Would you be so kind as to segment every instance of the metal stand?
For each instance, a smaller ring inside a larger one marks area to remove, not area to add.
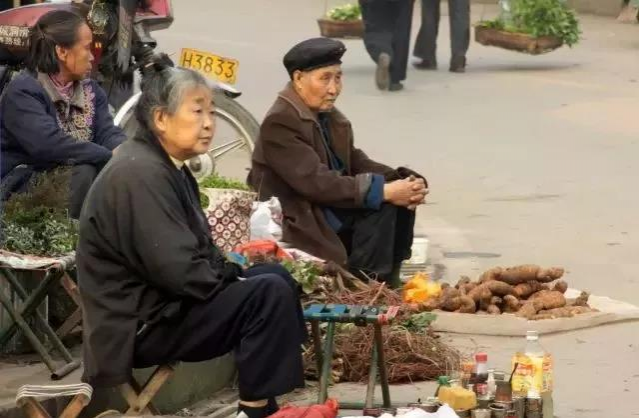
[[[387,408],[391,407],[390,391],[383,347],[382,326],[389,324],[399,311],[397,307],[386,308],[382,307],[355,306],[339,305],[313,305],[304,312],[306,320],[310,322],[320,384],[318,396],[318,403],[324,403],[328,397],[328,387],[330,383],[336,323],[353,323],[358,326],[364,327],[372,325],[374,333],[374,342],[371,354],[371,361],[365,403],[340,403],[340,409],[361,409],[374,407],[374,395],[378,374],[381,386],[383,402],[382,407]],[[321,322],[327,322],[327,328],[323,348],[321,339],[320,326]]]

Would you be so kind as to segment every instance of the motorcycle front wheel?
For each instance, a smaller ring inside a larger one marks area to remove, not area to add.
[[[251,157],[259,131],[259,123],[240,103],[220,91],[215,96],[216,131],[211,148],[208,153],[190,160],[188,164],[195,177],[200,179],[213,173],[243,181],[245,180],[250,166]],[[140,95],[138,92],[128,100],[117,113],[114,119],[115,123],[123,129],[128,138],[132,138],[135,134],[139,125],[134,115],[134,110]]]

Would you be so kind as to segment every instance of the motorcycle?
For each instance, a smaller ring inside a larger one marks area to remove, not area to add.
[[[82,2],[58,1],[52,3],[43,3],[15,8],[0,13],[0,93],[13,76],[23,69],[29,46],[28,41],[30,31],[40,17],[51,10],[59,9],[70,10],[85,16],[94,34],[93,51],[95,59],[92,77],[98,81],[107,93],[114,116],[114,122],[124,130],[128,137],[132,137],[138,126],[133,114],[141,93],[135,91],[136,72],[142,80],[158,67],[156,63],[162,62],[166,65],[175,65],[169,57],[156,51],[157,42],[151,33],[169,28],[174,20],[171,0],[86,0]],[[230,127],[232,139],[213,146],[208,153],[190,160],[188,164],[196,178],[202,178],[215,172],[222,159],[239,149],[245,162],[249,161],[259,129],[258,121],[236,100],[242,93],[230,85],[236,78],[239,63],[235,60],[198,50],[186,48],[181,51],[179,65],[196,70],[217,81],[214,88],[217,119]]]

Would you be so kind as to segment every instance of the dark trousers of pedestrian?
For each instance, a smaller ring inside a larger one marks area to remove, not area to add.
[[[363,21],[365,26],[364,41],[365,46],[371,58],[377,63],[381,53],[386,53],[391,57],[390,71],[390,83],[398,83],[406,79],[408,59],[410,52],[410,39],[414,0],[360,0]]]
[[[71,218],[75,219],[79,218],[83,203],[93,182],[103,167],[103,165],[98,166],[90,165],[76,165],[71,168],[69,203],[69,214]],[[34,174],[44,172],[35,170],[32,166],[22,165],[15,168],[1,179],[1,189],[0,198],[3,202],[10,198],[14,193],[22,193],[28,191],[29,186]]]
[[[232,283],[211,301],[190,303],[177,318],[149,326],[145,332],[137,337],[135,346],[134,365],[137,369],[176,361],[191,362],[205,361],[234,351],[239,378],[239,394],[242,401],[256,401],[277,397],[304,386],[301,346],[307,337],[305,324],[298,296],[298,287],[288,271],[280,265],[264,264],[247,269],[244,274],[247,280]]]
[[[429,62],[436,63],[436,47],[440,17],[440,0],[421,0],[421,14],[422,20],[420,29],[415,43],[414,52],[415,56]],[[451,48],[452,58],[457,57],[465,57],[469,47],[470,35],[470,0],[448,0],[450,25]]]
[[[347,249],[349,269],[357,276],[361,277],[361,273],[385,282],[392,287],[400,286],[399,276],[402,261],[410,258],[414,232],[415,212],[402,207],[398,207],[390,204],[383,204],[380,210],[334,210],[335,215],[343,223],[338,235]]]

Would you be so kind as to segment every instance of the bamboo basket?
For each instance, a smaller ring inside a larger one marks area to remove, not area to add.
[[[320,18],[318,21],[321,36],[331,38],[362,38],[364,34],[364,24],[363,20],[341,21],[324,18]]]
[[[550,36],[545,36],[536,38],[526,34],[508,32],[480,26],[475,26],[475,41],[486,46],[493,46],[505,49],[524,53],[532,55],[538,55],[550,52],[564,45],[561,39]]]

